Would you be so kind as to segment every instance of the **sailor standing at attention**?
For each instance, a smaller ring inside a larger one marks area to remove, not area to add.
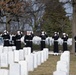
[[[33,36],[32,36],[30,31],[27,31],[27,32],[24,38],[24,40],[25,44],[26,42],[25,47],[31,47],[31,54],[33,51],[32,46],[32,42]]]
[[[15,37],[16,43],[16,50],[22,49],[21,48],[21,36],[20,31],[17,31],[17,33]]]
[[[45,45],[46,35],[44,31],[42,31],[40,36],[41,38],[41,43],[40,47],[41,45],[41,50],[43,50],[43,48],[47,47]]]
[[[2,35],[4,42],[4,46],[9,46],[10,44],[9,45],[10,36],[8,32],[9,31],[4,30],[4,33]]]
[[[68,37],[66,33],[63,33],[62,40],[63,38],[63,52],[68,50],[67,45],[67,43]]]
[[[59,51],[58,44],[59,34],[56,32],[54,32],[54,34],[52,38],[54,39],[54,48],[53,46],[54,55],[58,55]]]

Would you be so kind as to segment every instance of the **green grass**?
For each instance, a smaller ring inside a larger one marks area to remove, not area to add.
[[[48,60],[39,66],[38,65],[38,69],[37,67],[33,72],[29,72],[29,75],[53,75],[53,73],[56,69],[56,66],[57,62],[60,58],[60,56],[56,56],[50,55],[49,56]],[[70,65],[70,75],[76,75],[76,56],[73,54],[71,54]]]
[[[76,75],[76,56],[73,54],[71,54],[70,66],[70,75]]]

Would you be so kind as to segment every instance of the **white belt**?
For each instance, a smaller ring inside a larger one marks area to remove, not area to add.
[[[57,42],[59,41],[57,40],[53,40]]]
[[[44,41],[46,40],[42,40],[40,41]]]
[[[4,41],[10,40],[8,39],[4,39]]]
[[[62,41],[66,43],[68,42],[66,41]]]
[[[15,41],[22,41],[19,39],[17,40]]]
[[[25,40],[28,41],[33,41],[31,40]]]

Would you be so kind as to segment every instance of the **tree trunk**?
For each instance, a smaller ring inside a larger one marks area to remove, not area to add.
[[[6,29],[9,33],[10,31],[10,24],[8,23],[6,23]]]
[[[10,17],[6,17],[6,29],[9,33],[10,31],[10,24],[11,18]]]
[[[73,17],[72,24],[73,22],[72,27],[72,34],[73,42],[71,43],[73,43],[72,47],[72,51],[70,52],[75,53],[75,42],[74,37],[76,34],[76,3],[75,5],[76,1],[76,0],[73,0]]]

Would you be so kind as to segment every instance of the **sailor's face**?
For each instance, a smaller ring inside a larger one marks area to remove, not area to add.
[[[20,31],[18,31],[17,34],[20,35]]]
[[[4,34],[6,35],[8,33],[5,32]]]
[[[27,35],[30,35],[30,33],[31,32],[27,31]]]

